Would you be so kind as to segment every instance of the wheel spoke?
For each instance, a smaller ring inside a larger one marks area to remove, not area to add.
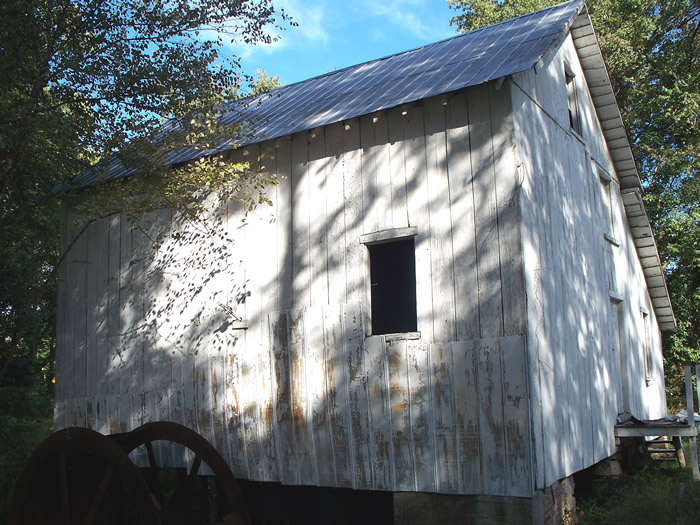
[[[200,458],[196,456],[194,461],[191,467],[189,474],[190,477],[195,476],[196,476],[198,472],[201,465],[201,460]]]
[[[145,442],[145,445],[149,461],[149,475],[150,477],[151,491],[160,505],[164,506],[164,497],[161,486],[160,473],[151,440]]]
[[[116,463],[116,461],[109,464],[106,471],[103,475],[95,495],[87,512],[84,521],[84,525],[91,525],[100,507],[108,487],[114,474]]]

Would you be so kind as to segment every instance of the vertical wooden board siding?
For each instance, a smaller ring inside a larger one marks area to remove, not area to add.
[[[226,457],[227,450],[226,425],[224,409],[225,401],[225,388],[224,365],[225,358],[222,354],[210,358],[210,365],[212,413],[212,433],[213,439],[212,443],[217,449],[223,457]]]
[[[407,348],[409,396],[410,404],[410,415],[415,473],[415,482],[416,490],[420,492],[434,492],[436,488],[436,466],[434,454],[435,446],[433,420],[433,410],[431,386],[431,366],[429,360],[429,346],[425,344],[408,343]]]
[[[353,119],[347,122],[348,129],[343,129],[343,183],[344,205],[345,239],[345,267],[346,295],[344,302],[349,303],[360,303],[363,299],[363,279],[366,278],[359,269],[363,268],[363,253],[364,247],[359,242],[359,238],[362,233],[362,191],[360,145],[360,119]]]
[[[393,490],[398,491],[416,491],[415,468],[412,443],[411,430],[409,387],[408,382],[408,365],[407,346],[405,341],[392,341],[387,343],[386,347],[388,368],[391,412],[391,420],[392,442],[394,452],[393,475],[394,479]]]
[[[349,419],[349,408],[347,387],[349,375],[347,369],[347,363],[343,341],[343,328],[340,308],[330,308],[324,309],[324,326],[325,342],[327,353],[327,365],[326,369],[328,389],[328,401],[329,419],[331,426],[331,443],[333,448],[335,481],[337,487],[353,487],[351,444],[351,427]]]
[[[73,397],[73,391],[74,327],[76,313],[75,308],[69,307],[74,304],[74,294],[73,273],[72,269],[73,263],[75,246],[72,246],[66,253],[65,259],[63,264],[64,268],[65,298],[66,308],[64,319],[64,338],[65,352],[61,364],[65,364],[62,371],[60,365],[57,372],[62,374],[56,379],[61,383],[61,400],[67,401]],[[66,233],[67,245],[72,240],[73,230],[72,226],[73,216],[72,210],[67,205],[64,217],[65,224],[64,227]],[[71,410],[71,406],[66,402],[65,409],[65,424],[68,424]]]
[[[313,469],[313,445],[309,426],[311,420],[307,392],[307,363],[304,351],[305,328],[304,323],[304,309],[294,309],[287,312],[289,321],[288,328],[289,375],[291,403],[291,419],[297,468],[294,474],[297,484],[306,482],[314,478]]]
[[[382,230],[389,229],[393,227],[404,227],[405,219],[405,211],[400,222],[403,226],[395,226],[394,213],[394,196],[391,178],[390,158],[388,132],[388,112],[374,113],[373,120],[375,143],[375,158],[377,189],[377,205],[378,209],[377,218],[377,226],[378,230]],[[402,215],[398,210],[398,218]],[[401,206],[397,209],[401,211]]]
[[[518,194],[521,217],[521,243],[523,250],[524,281],[525,285],[528,336],[526,340],[529,393],[529,401],[531,409],[532,463],[533,488],[544,488],[545,471],[544,446],[546,440],[543,430],[542,410],[544,393],[540,383],[540,352],[542,344],[538,335],[542,316],[542,249],[542,240],[540,230],[540,216],[544,210],[538,204],[534,174],[544,173],[542,156],[537,145],[537,135],[534,131],[536,123],[534,103],[526,96],[521,87],[531,93],[533,83],[534,71],[530,71],[513,76],[518,85],[513,84],[511,91],[519,177],[521,188]]]
[[[317,130],[313,137],[309,134],[309,165],[308,169],[309,187],[309,206],[310,214],[309,225],[310,231],[309,235],[310,243],[309,247],[310,277],[310,305],[316,306],[328,303],[328,269],[326,198],[326,170],[327,160],[325,156],[325,134],[323,130]]]
[[[431,285],[432,281],[431,268],[429,211],[427,199],[429,182],[426,171],[426,158],[424,116],[422,106],[414,105],[407,109],[407,113],[403,118],[404,129],[407,195],[407,206],[409,225],[418,227],[418,233],[415,239],[415,259],[416,281],[417,316],[418,331],[421,332],[423,340],[434,341],[433,328],[433,310]]]
[[[66,331],[68,326],[67,319],[69,301],[67,295],[67,261],[65,258],[58,268],[57,283],[56,350],[55,372],[56,376],[54,395],[56,401],[54,411],[54,428],[58,430],[63,427],[63,418],[64,408],[62,403],[67,393],[66,386],[69,369],[67,359],[70,350],[67,346]],[[66,253],[68,242],[67,235],[67,212],[64,206],[61,218],[59,246],[60,253]]]
[[[91,396],[89,397],[86,396],[85,400],[86,404],[86,411],[85,422],[84,427],[92,430],[96,430],[96,413],[95,398]]]
[[[427,168],[428,191],[426,196],[428,200],[428,218],[430,226],[431,283],[433,311],[433,340],[443,342],[455,341],[455,321],[456,317],[454,285],[453,250],[451,232],[451,207],[446,148],[446,132],[445,107],[441,98],[432,98],[425,101],[426,164]]]
[[[292,136],[291,150],[292,228],[291,240],[293,280],[292,297],[292,305],[297,308],[311,304],[311,287],[310,234],[310,212],[311,204],[310,185],[308,169],[308,135],[305,131]]]
[[[343,180],[343,135],[344,131],[342,122],[325,127],[326,181],[326,194],[327,254],[327,266],[329,291],[328,298],[328,304],[340,304],[346,301],[345,251],[346,238],[345,231]]]
[[[72,411],[71,426],[82,427],[87,427],[87,400],[85,396],[80,396],[72,399]]]
[[[359,118],[360,130],[361,164],[362,210],[361,214],[363,224],[362,233],[367,233],[379,231],[379,219],[378,215],[383,211],[378,201],[380,184],[377,179],[377,175],[378,167],[376,163],[376,146],[374,128],[373,115],[365,115]]]
[[[243,423],[243,405],[242,400],[243,392],[241,387],[240,372],[241,355],[243,348],[239,341],[234,340],[229,343],[227,350],[224,373],[225,385],[224,415],[226,423],[226,432],[228,444],[228,453],[232,470],[236,476],[249,478],[247,451],[245,439],[245,431]]]
[[[130,430],[133,430],[145,423],[145,407],[146,399],[145,393],[141,392],[130,394],[131,400],[131,412],[129,426]],[[147,453],[144,447],[139,447],[130,454],[131,459],[138,467],[146,467],[148,463]]]
[[[97,222],[92,222],[85,233],[86,237],[86,307],[85,315],[86,321],[86,339],[85,350],[86,354],[85,395],[90,399],[96,395],[98,371],[96,335],[98,298],[97,279],[98,257],[100,253],[91,248],[98,243]]]
[[[110,435],[109,422],[109,408],[106,396],[95,397],[94,405],[95,413],[94,425],[93,429],[98,432],[104,435]]]
[[[405,153],[406,145],[404,141],[404,121],[401,108],[394,108],[387,111],[388,142],[388,160],[390,168],[389,175],[391,195],[392,227],[397,228],[408,227],[407,196],[406,171]]]
[[[291,392],[292,386],[290,380],[291,369],[290,364],[289,326],[290,321],[286,312],[270,313],[271,356],[273,371],[273,393],[275,421],[275,431],[280,482],[293,484],[297,482],[297,465],[294,435]]]
[[[121,432],[120,425],[120,420],[119,416],[120,408],[120,399],[119,395],[107,395],[108,417],[108,422],[109,432],[112,434]]]
[[[533,488],[531,469],[531,450],[529,416],[529,392],[527,386],[526,350],[525,341],[522,336],[502,338],[501,343],[502,360],[503,404],[503,423],[505,431],[505,454],[507,466],[507,494],[514,496],[531,497]]]
[[[476,253],[474,202],[469,144],[469,127],[466,95],[459,95],[449,99],[446,118],[447,166],[451,213],[452,253],[454,268],[454,282],[456,313],[456,325],[455,329],[457,341],[468,341],[478,338],[479,330],[479,319]]]
[[[391,411],[389,395],[389,386],[386,353],[386,344],[384,336],[373,336],[365,339],[366,367],[368,382],[370,430],[369,440],[370,450],[370,459],[373,489],[386,490],[393,488],[392,473],[392,466],[394,462],[391,434]]]
[[[492,136],[487,85],[480,85],[469,92],[468,105],[470,126],[471,156],[475,210],[478,298],[480,322],[480,334],[482,338],[502,336],[503,326],[502,301],[499,256],[499,249]]]
[[[503,311],[504,335],[524,335],[526,327],[526,316],[521,238],[520,234],[521,220],[519,201],[517,194],[520,190],[514,152],[514,134],[512,108],[510,102],[510,83],[498,89],[490,84],[489,97],[489,104],[491,111],[492,133],[498,228],[498,241]]]
[[[134,295],[132,283],[134,269],[132,263],[132,229],[126,217],[122,216],[120,223],[121,230],[120,235],[120,268],[119,279],[120,335],[119,346],[117,350],[119,363],[119,393],[129,393],[131,386],[131,368],[133,364],[132,358],[134,341],[134,329],[135,321],[132,306]]]
[[[132,231],[132,253],[134,265],[132,276],[132,317],[133,343],[131,360],[131,392],[142,392],[144,388],[144,354],[145,334],[144,298],[146,258],[149,254],[148,250],[152,249],[142,230],[140,224]]]
[[[268,188],[269,196],[272,201],[272,206],[267,206],[260,210],[260,220],[255,224],[256,228],[246,233],[253,234],[255,239],[267,238],[272,240],[259,250],[247,250],[249,255],[246,261],[251,261],[250,252],[256,252],[257,258],[253,257],[251,267],[245,267],[254,288],[253,297],[256,289],[259,297],[251,303],[255,308],[249,312],[249,329],[251,339],[255,333],[253,352],[257,353],[258,380],[257,399],[260,417],[258,427],[260,444],[264,460],[263,465],[264,470],[262,480],[276,480],[276,456],[273,426],[273,410],[272,391],[273,385],[271,371],[269,346],[270,342],[269,324],[267,320],[267,313],[277,310],[279,293],[275,276],[275,255],[277,248],[275,244],[276,238],[274,233],[279,210],[276,188]],[[273,160],[268,157],[275,151],[270,145],[264,145],[261,162],[266,171]],[[251,236],[245,246],[251,246]]]
[[[213,443],[212,422],[212,409],[211,388],[210,365],[210,358],[206,351],[202,348],[196,354],[194,358],[195,366],[196,415],[197,423],[195,430],[210,443]]]
[[[246,393],[246,438],[253,478],[259,480],[273,480],[269,462],[275,460],[274,441],[272,434],[272,409],[269,358],[269,338],[266,314],[277,309],[277,285],[275,277],[276,242],[275,225],[277,207],[276,188],[267,188],[266,193],[273,206],[259,206],[254,213],[248,215],[248,225],[239,231],[239,224],[244,212],[241,206],[231,203],[229,207],[229,236],[237,239],[241,247],[238,252],[244,261],[245,286],[244,295],[245,316],[249,324],[244,336],[246,352],[244,358],[255,371],[253,384],[248,386],[252,389]],[[250,166],[252,172],[261,171],[270,175],[275,150],[268,143],[262,147],[250,146],[253,157]],[[235,304],[235,294],[229,291],[229,304]],[[229,277],[229,283],[240,280],[241,276]],[[240,332],[236,332],[230,337],[239,337]],[[268,239],[260,244],[259,239]],[[256,249],[248,248],[256,245]]]
[[[165,379],[169,380],[171,375],[170,368],[170,363],[168,363],[164,370],[161,372],[164,378],[159,381],[162,386],[155,391],[155,421],[173,421],[170,412],[170,391],[172,386],[168,380],[167,384]],[[175,466],[170,448],[161,443],[157,447],[158,453],[159,465],[170,468],[174,468]]]
[[[293,258],[292,245],[293,241],[292,232],[292,212],[293,208],[291,151],[292,147],[291,138],[283,137],[276,141],[276,170],[277,176],[280,180],[277,189],[277,266],[276,274],[278,281],[277,288],[279,293],[278,310],[283,311],[291,307],[292,303],[293,283]]]
[[[120,393],[118,397],[119,409],[117,423],[118,432],[122,433],[131,431],[131,417],[132,411],[131,394],[127,393]],[[114,426],[112,430],[114,433]]]
[[[119,393],[120,379],[119,380],[120,366],[121,328],[120,284],[121,244],[120,240],[121,226],[121,214],[113,214],[108,217],[109,223],[108,300],[108,369],[106,378],[107,394],[114,395]]]
[[[72,390],[69,396],[75,398],[85,396],[86,390],[87,348],[87,302],[88,246],[87,233],[83,232],[73,246],[70,253],[71,257],[68,269],[68,282],[72,284],[71,296],[72,323],[72,345],[71,349],[72,357],[71,361],[72,373]]]
[[[349,405],[351,429],[351,454],[353,466],[353,487],[359,489],[371,489],[371,481],[369,441],[369,404],[363,340],[364,336],[362,321],[362,313],[359,305],[343,305],[342,311],[343,343],[345,355],[347,360]]]
[[[95,320],[95,365],[96,383],[95,394],[102,397],[107,394],[109,366],[109,348],[108,344],[109,338],[108,313],[109,291],[109,217],[98,220],[97,226],[97,241],[94,247],[96,269],[94,286],[96,291]]]
[[[505,443],[503,413],[502,374],[501,351],[498,339],[479,339],[476,343],[478,365],[479,403],[480,433],[482,460],[483,489],[485,494],[494,495],[507,495],[506,479],[503,474],[506,470]]]
[[[306,374],[308,395],[310,407],[311,438],[313,443],[314,458],[314,483],[324,486],[332,486],[334,482],[332,438],[330,431],[326,378],[327,352],[324,334],[324,309],[320,307],[306,309],[305,317],[305,327],[304,350],[307,361]]]
[[[197,418],[197,390],[196,383],[197,379],[196,360],[194,355],[188,352],[184,352],[182,356],[181,366],[182,380],[182,400],[184,425],[193,430],[198,431]]]
[[[457,493],[459,488],[459,459],[457,450],[458,420],[455,416],[456,401],[454,395],[457,389],[453,381],[453,343],[438,343],[429,345],[429,359],[431,368],[432,390],[432,409],[435,438],[434,460],[436,468],[436,491],[443,493]],[[462,418],[467,416],[459,414]]]

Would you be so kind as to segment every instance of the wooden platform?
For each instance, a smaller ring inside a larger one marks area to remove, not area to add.
[[[696,364],[684,366],[685,372],[686,401],[688,418],[686,424],[663,419],[657,420],[638,420],[633,423],[625,422],[615,426],[615,437],[644,437],[651,436],[688,437],[690,445],[691,463],[694,480],[700,480],[700,470],[698,464],[698,455],[696,438],[700,432],[700,423],[694,420],[695,409],[693,397],[693,386],[691,366],[694,366],[696,381],[700,374],[700,365]],[[700,406],[700,392],[697,404]]]

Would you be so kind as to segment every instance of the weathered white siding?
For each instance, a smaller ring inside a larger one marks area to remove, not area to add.
[[[250,479],[356,488],[524,496],[532,494],[530,410],[527,378],[525,301],[512,120],[508,86],[491,83],[444,97],[438,97],[263,143],[235,153],[232,160],[251,160],[282,179],[268,194],[273,204],[246,215],[234,204],[211,208],[217,226],[211,231],[173,222],[165,210],[141,231],[116,214],[91,226],[72,248],[64,270],[58,321],[56,427],[83,423],[106,433],[126,431],[148,420],[165,419],[184,423],[211,440],[229,461],[236,475]],[[370,335],[368,253],[359,236],[407,226],[416,228],[415,246],[418,340],[392,340]],[[149,240],[159,231],[171,231],[179,236],[153,251]],[[162,461],[178,464],[177,451],[158,449]]]
[[[660,339],[643,274],[624,213],[619,186],[570,36],[560,48],[552,50],[534,70],[514,75],[511,90],[521,185],[522,239],[527,294],[529,367],[536,466],[536,487],[545,487],[614,453],[613,426],[618,413],[628,409],[637,417],[659,417],[665,413],[665,403]],[[580,136],[570,131],[564,70],[565,61],[576,75],[583,130]],[[647,386],[642,349],[644,337],[640,308],[648,312],[651,331],[654,381]],[[605,192],[594,167],[596,163],[614,178],[610,184],[614,226],[606,209]],[[612,239],[604,238],[611,228],[615,231]],[[621,312],[618,338],[618,307]]]

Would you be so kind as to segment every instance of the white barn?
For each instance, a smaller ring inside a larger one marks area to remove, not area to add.
[[[661,417],[666,411],[660,331],[676,327],[656,248],[642,201],[640,180],[585,4],[576,0],[448,40],[287,86],[231,111],[230,121],[254,120],[256,132],[235,151],[212,152],[279,176],[282,182],[266,191],[272,203],[249,214],[233,203],[211,210],[219,222],[215,233],[172,223],[170,211],[161,211],[153,228],[182,234],[154,251],[147,236],[117,213],[91,225],[72,246],[61,272],[57,328],[56,427],[83,425],[107,434],[126,431],[150,420],[174,420],[196,430],[217,446],[239,479],[392,492],[396,522],[420,515],[416,501],[428,509],[443,495],[471,496],[463,502],[516,502],[535,523],[548,512],[542,495],[573,474],[615,453],[614,423],[619,412],[630,412],[640,418]],[[161,463],[177,465],[181,460],[165,449],[159,451]],[[67,210],[64,244],[70,239],[71,210]],[[115,164],[109,178],[129,175]],[[172,161],[190,160],[192,153],[183,152]]]

